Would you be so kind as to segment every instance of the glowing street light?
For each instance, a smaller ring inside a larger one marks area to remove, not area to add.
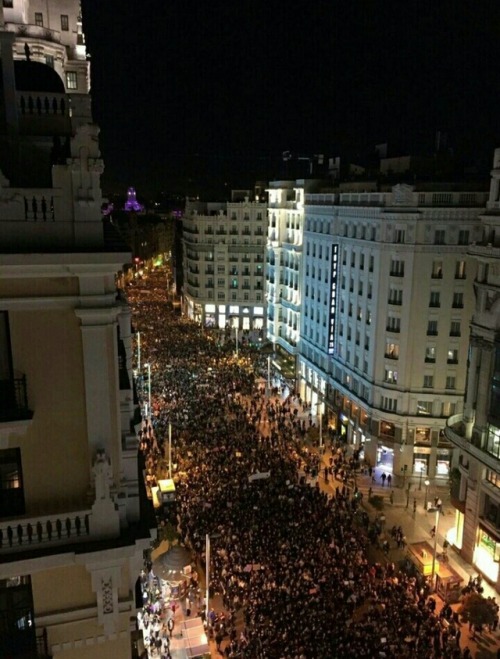
[[[140,331],[138,331],[137,334],[137,368],[139,372],[141,368],[141,342]]]
[[[144,365],[147,369],[148,377],[148,416],[151,417],[151,366],[149,362]]]
[[[424,485],[425,483],[425,503],[424,507],[426,511],[427,510],[428,502],[428,488],[430,484],[430,480],[426,479]]]

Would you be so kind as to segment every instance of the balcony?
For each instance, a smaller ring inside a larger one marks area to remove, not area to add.
[[[493,471],[498,471],[499,465],[499,460],[493,455],[485,451],[481,445],[481,437],[473,435],[471,439],[466,438],[465,433],[465,423],[461,414],[450,416],[444,430],[445,436],[452,444],[471,456]]]
[[[26,382],[26,377],[24,374],[16,373],[14,378],[6,380],[0,380],[0,423],[16,421],[29,420],[33,418],[33,412],[29,410],[27,401]]]
[[[60,515],[56,514],[47,516],[18,518],[8,521],[0,522],[1,541],[0,546],[0,556],[7,554],[18,554],[23,551],[30,551],[84,542],[90,540],[99,540],[98,536],[92,534],[91,527],[92,514],[90,509]]]

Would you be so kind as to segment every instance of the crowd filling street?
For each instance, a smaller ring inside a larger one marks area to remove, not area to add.
[[[173,312],[165,293],[166,276],[159,271],[127,287],[127,296],[133,309],[135,329],[140,330],[143,360],[151,365],[151,430],[141,435],[141,448],[145,455],[149,484],[154,486],[165,460],[169,423],[171,427],[176,486],[176,502],[165,515],[200,565],[204,566],[207,533],[211,539],[210,596],[220,604],[220,610],[210,610],[208,623],[217,651],[225,657],[247,659],[328,659],[356,657],[395,659],[410,657],[459,659],[473,656],[467,645],[469,630],[450,606],[438,605],[427,584],[391,561],[374,560],[369,548],[379,543],[380,521],[371,519],[361,505],[361,494],[349,476],[357,464],[356,456],[348,455],[336,435],[324,434],[331,447],[330,469],[320,463],[319,454],[305,438],[314,422],[308,414],[307,406],[285,382],[272,393],[266,389],[267,357],[243,335],[236,355],[234,337],[220,329],[205,329]],[[403,527],[394,526],[391,536],[399,548],[406,543]],[[335,485],[327,491],[319,485],[333,477]]]

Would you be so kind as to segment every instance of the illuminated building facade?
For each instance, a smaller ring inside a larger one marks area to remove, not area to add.
[[[445,432],[446,436],[458,450],[457,474],[453,481],[452,502],[456,509],[455,535],[452,540],[466,560],[474,564],[500,592],[500,342],[500,149],[496,149],[491,176],[490,196],[485,211],[481,217],[481,234],[476,243],[470,246],[468,254],[471,262],[476,264],[476,275],[474,283],[475,307],[470,328],[467,386],[463,413],[450,417]]]
[[[88,66],[77,0],[11,0],[0,9],[1,82],[0,87],[0,646],[0,657],[56,656],[65,659],[131,656],[130,618],[136,614],[135,585],[151,535],[142,518],[143,484],[139,474],[135,433],[130,310],[116,291],[115,274],[131,257],[114,242],[111,247],[112,227],[102,219],[100,177],[103,168],[98,145],[98,129],[91,120]]]
[[[488,194],[480,192],[436,191],[400,184],[388,192],[356,193],[306,193],[304,202],[303,267],[298,383],[300,395],[316,407],[318,398],[331,424],[351,444],[362,449],[369,462],[392,472],[399,483],[411,477],[448,480],[454,448],[442,433],[448,416],[461,410],[466,381],[466,360],[469,324],[473,309],[473,283],[476,265],[467,261],[467,248],[481,236],[480,216]]]
[[[233,327],[245,330],[262,330],[265,326],[264,271],[264,260],[267,224],[266,203],[260,200],[250,201],[250,191],[246,191],[243,201],[236,200],[238,195],[233,195],[234,201],[221,203],[188,202],[183,220],[183,260],[185,313],[191,318],[205,326],[221,328]]]

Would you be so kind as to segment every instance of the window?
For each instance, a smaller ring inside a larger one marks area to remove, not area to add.
[[[52,55],[45,55],[45,64],[50,67],[53,68],[54,68],[54,56]]]
[[[432,415],[433,411],[433,405],[432,401],[417,401],[417,414],[420,415]]]
[[[461,325],[460,321],[451,321],[450,328],[450,336],[454,336],[457,337],[461,336]]]
[[[442,261],[433,261],[432,272],[431,277],[434,279],[441,279],[443,276],[443,265]]]
[[[400,332],[400,318],[398,317],[393,316],[389,316],[387,320],[387,328],[386,326],[387,331],[396,332]]]
[[[488,432],[487,440],[486,445],[486,452],[491,454],[498,458],[500,457],[500,429],[494,426],[490,426]]]
[[[43,27],[43,14],[40,12],[35,12],[35,25],[41,27]]]
[[[446,387],[444,388],[454,390],[456,387],[456,380],[455,376],[449,376],[447,377],[446,378]]]
[[[12,517],[25,514],[25,509],[23,483],[21,461],[21,453],[19,448],[0,450],[0,517]]]
[[[435,230],[434,235],[434,244],[437,245],[444,245],[445,243],[445,231],[443,230]]]
[[[396,229],[395,236],[395,242],[401,244],[405,242],[405,230],[403,229]]]
[[[440,292],[436,291],[431,291],[430,296],[429,307],[440,307]]]
[[[218,299],[220,300],[224,300],[225,298],[225,293],[223,292],[218,292]]]
[[[423,387],[426,388],[433,388],[434,384],[434,376],[432,375],[424,375],[423,383]]]
[[[458,244],[461,245],[468,245],[470,240],[470,234],[469,230],[461,230],[459,231],[458,240]]]
[[[425,358],[425,362],[430,363],[434,363],[436,360],[436,348],[433,346],[428,346],[426,347]]]
[[[73,71],[70,71],[66,72],[66,83],[67,89],[71,90],[75,90],[78,88],[77,79],[77,73]]]
[[[68,15],[63,15],[65,14],[61,15],[61,31],[68,31],[69,29],[69,22]]]
[[[398,376],[398,372],[394,370],[386,368],[385,371],[384,381],[387,383],[392,384],[397,384]]]
[[[381,401],[381,408],[388,411],[396,412],[397,410],[397,399],[390,398],[385,396],[382,396]],[[383,433],[383,430],[381,426],[380,432],[381,430],[381,434],[385,434],[387,433]],[[393,424],[386,424],[387,426],[391,426]]]
[[[466,264],[465,260],[461,260],[456,262],[455,275],[455,279],[465,279],[466,277]]]
[[[442,404],[442,412],[441,416],[446,417],[453,416],[456,412],[456,404],[451,402],[446,402]]]
[[[13,8],[13,0],[3,0],[3,7],[6,8]]]
[[[218,278],[217,283],[218,287],[223,287],[225,284],[225,279],[223,278]]]
[[[225,272],[225,266],[223,265],[219,265],[218,264],[217,269],[218,274],[224,274]]]
[[[402,298],[403,290],[401,289],[391,288],[390,290],[389,297],[389,301],[388,299],[389,304],[398,305],[402,305]]]
[[[392,259],[391,262],[390,271],[390,275],[392,276],[403,277],[404,275],[404,261]]]
[[[456,349],[448,349],[447,354],[447,363],[450,364],[457,364],[458,362],[458,350]]]
[[[386,358],[394,359],[398,359],[399,357],[399,345],[391,342],[387,342],[386,344],[385,355]]]
[[[463,293],[461,292],[459,293],[455,293],[453,294],[453,298],[452,307],[455,308],[463,308]]]
[[[430,320],[429,322],[428,320],[427,335],[430,336],[437,336],[438,334],[438,324],[437,320]]]
[[[360,256],[360,264],[359,266],[360,270],[364,270],[364,266],[365,258],[363,253],[361,253]]]

